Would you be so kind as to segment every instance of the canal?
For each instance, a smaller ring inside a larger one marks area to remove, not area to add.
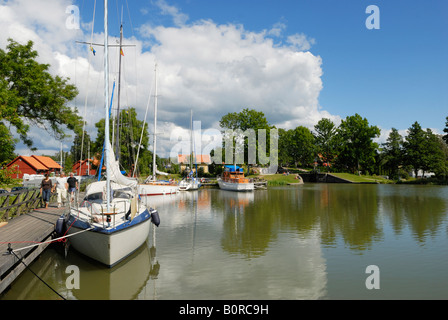
[[[159,211],[161,224],[158,228],[152,227],[147,243],[125,261],[110,270],[81,256],[73,250],[69,250],[67,257],[57,248],[48,249],[30,268],[66,299],[208,300],[347,299],[448,299],[448,186],[325,184],[309,184],[291,187],[274,187],[249,193],[238,193],[216,189],[206,189],[169,196],[147,197],[148,204]],[[59,299],[57,295],[27,270],[0,299],[4,300]],[[70,265],[79,269],[79,289],[70,287]],[[376,286],[369,290],[369,284]]]

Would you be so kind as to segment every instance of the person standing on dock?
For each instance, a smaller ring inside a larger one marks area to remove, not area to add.
[[[72,171],[70,174],[70,177],[67,179],[68,189],[70,197],[70,202],[73,202],[76,190],[78,189],[78,182],[74,175]]]
[[[48,207],[50,201],[50,198],[53,187],[51,179],[49,178],[49,174],[46,174],[44,179],[43,179],[41,183],[40,194],[45,205],[45,208],[49,208]]]
[[[60,176],[61,177],[56,178],[56,186],[57,196],[58,208],[59,208],[66,205],[67,197],[67,187],[68,189],[67,177],[65,177],[65,173],[63,171]]]

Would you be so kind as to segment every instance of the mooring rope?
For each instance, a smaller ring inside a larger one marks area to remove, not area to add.
[[[83,230],[80,231],[69,235],[65,235],[61,237],[47,241],[43,242],[19,242],[21,241],[15,242],[0,242],[0,244],[27,243],[35,243],[32,245],[16,249],[13,249],[13,251],[20,251],[35,247],[41,245],[46,244],[50,244],[56,242],[61,242],[65,239],[91,230],[95,228],[94,227],[90,227],[90,228]]]
[[[20,262],[35,276],[49,288],[54,292],[61,298],[64,300],[66,300],[66,298],[60,294],[47,283],[34,272],[23,260],[24,259],[17,256],[17,255],[11,247],[9,245],[8,250],[8,251],[14,255],[19,261]]]

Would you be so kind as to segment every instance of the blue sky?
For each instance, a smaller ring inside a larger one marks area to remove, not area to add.
[[[441,130],[444,126],[448,110],[448,1],[414,1],[392,0],[387,1],[333,0],[300,1],[284,0],[232,0],[222,1],[188,0],[184,1],[166,1],[169,5],[177,8],[179,12],[189,17],[185,24],[193,24],[200,20],[211,20],[217,24],[229,24],[242,25],[244,29],[257,32],[271,28],[276,24],[284,24],[285,34],[302,33],[315,41],[309,51],[322,58],[323,88],[319,96],[319,105],[324,109],[343,118],[358,113],[367,118],[370,123],[386,128],[395,127],[401,129],[408,128],[416,120],[423,126]],[[111,30],[116,22],[117,3],[130,8],[132,25],[136,28],[145,23],[175,27],[171,16],[162,14],[154,1],[111,1]],[[380,30],[368,30],[364,23],[370,15],[365,12],[368,5],[376,5],[380,10]],[[125,9],[124,21],[130,25]]]
[[[246,107],[263,111],[271,124],[288,129],[303,125],[311,129],[320,118],[327,117],[336,122],[356,113],[368,119],[370,124],[380,126],[383,142],[393,126],[403,134],[415,121],[442,134],[448,112],[448,1],[442,0],[238,0],[109,0],[109,31],[111,36],[119,36],[120,11],[123,6],[124,42],[135,44],[135,49],[126,49],[125,62],[123,104],[135,106],[140,117],[144,117],[149,94],[154,82],[153,73],[155,60],[159,66],[159,126],[162,131],[160,144],[166,153],[173,144],[173,136],[188,136],[190,109],[194,111],[195,120],[202,121],[202,129],[217,128],[219,119],[228,112],[237,112]],[[90,41],[94,0],[0,0],[0,46],[4,49],[8,36],[20,41],[33,40],[43,62],[51,64],[54,73],[71,78],[81,91],[75,104],[81,112],[85,102],[88,115],[88,132],[95,137],[94,123],[103,115],[97,110],[102,101],[91,98],[101,96],[95,88],[101,88],[102,54],[100,48],[95,58],[86,48],[75,47],[76,40]],[[73,4],[80,8],[81,30],[66,30],[66,7]],[[36,129],[32,134],[40,151],[49,153],[58,143]],[[103,21],[103,0],[97,0],[93,41],[102,41]],[[379,7],[380,29],[367,30],[366,21],[371,14],[365,11],[370,4]],[[71,148],[71,141],[64,141],[64,149]],[[111,61],[118,60],[112,54]],[[23,148],[17,152],[27,153]]]

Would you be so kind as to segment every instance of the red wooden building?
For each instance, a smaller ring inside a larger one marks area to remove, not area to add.
[[[81,175],[79,176],[88,175],[96,175],[96,170],[92,169],[92,164],[95,164],[93,160],[89,159],[85,159],[87,160],[80,160],[75,163],[72,168],[72,172],[76,175]]]
[[[44,174],[53,172],[59,174],[62,170],[61,166],[49,157],[39,156],[19,156],[8,164],[7,164],[6,168],[11,168],[15,166],[18,172],[13,178],[22,179],[24,174]]]

